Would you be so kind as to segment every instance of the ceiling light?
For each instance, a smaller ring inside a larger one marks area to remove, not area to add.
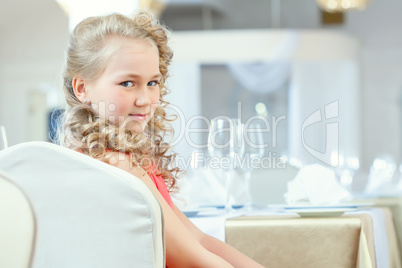
[[[330,13],[337,12],[343,12],[349,10],[361,10],[365,9],[367,5],[370,0],[317,0],[317,2],[320,8],[327,12],[332,12]]]

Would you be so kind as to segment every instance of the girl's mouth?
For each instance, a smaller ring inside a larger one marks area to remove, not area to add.
[[[145,114],[129,114],[130,118],[132,118],[132,119],[140,121],[145,120],[147,115]]]

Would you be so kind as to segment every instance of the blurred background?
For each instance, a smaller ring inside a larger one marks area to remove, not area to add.
[[[270,124],[269,141],[271,153],[296,159],[303,164],[322,162],[307,151],[306,146],[324,155],[333,154],[337,157],[358,159],[360,171],[368,173],[376,157],[385,156],[398,166],[401,160],[402,66],[402,37],[399,33],[402,22],[402,2],[397,0],[346,1],[324,0],[152,0],[112,1],[103,6],[101,1],[14,0],[3,3],[0,12],[0,124],[6,128],[9,146],[29,140],[49,140],[50,113],[64,105],[61,80],[64,60],[70,29],[84,17],[109,12],[120,12],[128,15],[138,8],[148,8],[173,31],[171,45],[175,53],[169,86],[172,92],[168,99],[182,116],[174,125],[179,136],[182,127],[208,129],[208,125],[198,115],[208,120],[219,115],[238,117],[245,121],[255,115],[265,116]],[[191,156],[194,150],[205,151],[207,132],[196,132],[177,140],[177,151],[184,156]],[[328,153],[327,125],[331,123],[337,126],[338,144]],[[322,117],[319,121],[306,127],[305,122],[317,110]],[[335,116],[328,116],[327,112],[331,104],[336,104]],[[363,4],[358,8],[353,6],[354,2]]]

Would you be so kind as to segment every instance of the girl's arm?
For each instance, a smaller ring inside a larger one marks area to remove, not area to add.
[[[200,230],[174,205],[174,212],[187,228],[200,243],[201,245],[209,251],[221,257],[227,261],[235,267],[243,268],[263,268],[263,266],[259,264],[245,255],[235,249],[229,245],[219,240],[204,233]]]
[[[183,268],[190,267],[204,267],[208,268],[215,267],[220,267],[224,268],[229,267],[234,267],[227,262],[227,261],[204,248],[190,232],[183,223],[173,211],[159,192],[150,178],[142,168],[132,167],[126,155],[112,152],[113,155],[110,164],[126,171],[141,179],[149,188],[153,192],[160,204],[164,215],[166,258],[166,263],[167,267],[179,267]]]

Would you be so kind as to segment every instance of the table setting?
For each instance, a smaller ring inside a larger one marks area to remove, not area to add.
[[[392,167],[377,164],[376,169],[371,170],[364,195],[353,192],[351,186],[359,164],[357,158],[349,158],[349,164],[344,164],[335,169],[318,164],[314,164],[294,167],[287,158],[287,169],[266,169],[255,166],[246,167],[238,161],[236,166],[236,157],[241,160],[246,155],[251,159],[264,157],[266,148],[259,146],[264,141],[258,137],[263,131],[260,124],[244,124],[238,119],[220,118],[212,121],[208,139],[208,152],[202,152],[212,157],[229,159],[228,164],[222,168],[216,169],[204,164],[202,168],[192,171],[193,177],[183,188],[191,193],[191,201],[183,206],[183,211],[196,226],[206,233],[228,243],[267,267],[336,267],[357,267],[361,268],[372,267],[401,267],[400,237],[401,233],[395,227],[395,210],[389,205],[379,205],[376,192],[386,181],[382,178],[391,176]],[[262,198],[266,196],[267,189],[274,191],[268,184],[264,185],[264,176],[272,176],[271,181],[280,181],[281,189],[276,195],[282,197],[272,202],[257,202],[256,193]],[[247,148],[245,138],[250,127],[255,134],[250,139],[253,148]],[[258,185],[253,181],[257,172],[261,177]],[[402,201],[399,201],[401,209],[397,215],[402,221]],[[204,187],[208,187],[208,192],[200,191]],[[386,193],[383,186],[381,193]],[[282,175],[287,178],[281,181]],[[296,259],[288,256],[298,256]]]
[[[353,201],[350,194],[338,185],[334,177],[326,176],[332,172],[320,166],[309,166],[301,170],[294,180],[289,183],[289,187],[286,197],[290,202],[286,204],[270,205],[264,208],[244,209],[240,207],[229,213],[221,208],[206,207],[194,215],[189,217],[191,221],[203,231],[233,246],[262,264],[266,267],[335,267],[325,265],[325,263],[337,263],[341,267],[401,267],[400,254],[391,212],[387,207],[373,207],[373,203],[365,202],[358,203]],[[313,170],[315,174],[326,174],[322,189],[309,175]],[[325,258],[321,256],[331,249],[331,255]],[[290,255],[300,256],[296,263],[294,258],[289,258]],[[303,183],[303,187],[296,187],[299,183]],[[312,180],[305,180],[306,176]],[[330,188],[326,186],[333,184]]]

